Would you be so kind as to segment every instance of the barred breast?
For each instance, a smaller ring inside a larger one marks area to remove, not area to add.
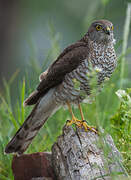
[[[103,82],[105,78],[110,78],[110,77],[114,70],[117,64],[116,61],[116,55],[114,50],[113,45],[106,48],[106,50],[104,50],[104,47],[99,46],[94,43],[92,45],[93,50],[88,59],[83,60],[83,62],[74,70],[66,75],[64,80],[56,89],[55,94],[56,102],[59,103],[65,104],[67,101],[73,103],[77,104],[84,100],[85,98],[89,98],[91,93],[90,81],[92,77],[90,75],[92,71],[92,70],[99,69],[99,72],[97,72],[97,81],[99,86],[102,82]]]
[[[89,86],[89,79],[87,75],[87,74],[89,71],[89,66],[88,59],[86,59],[78,66],[79,67],[66,75],[64,80],[62,84],[58,86],[56,92],[55,90],[56,101],[59,103],[63,102],[61,103],[65,104],[68,100],[68,102],[76,103],[80,102],[84,99],[81,94],[81,92],[83,89],[86,93],[88,95],[90,91]]]
[[[114,49],[114,45],[113,43],[109,44],[107,48],[105,50],[105,46],[102,46],[100,43],[99,45],[95,42],[91,44],[91,48],[93,49],[91,55],[91,61],[95,68],[96,67],[98,68],[102,71],[98,73],[98,84],[101,84],[104,80],[106,78],[110,78],[117,65],[117,63],[116,54]]]

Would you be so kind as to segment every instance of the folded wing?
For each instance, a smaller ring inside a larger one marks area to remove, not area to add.
[[[69,73],[79,66],[78,65],[85,59],[88,58],[88,53],[89,51],[87,47],[87,43],[80,41],[76,42],[78,43],[73,44],[65,49],[60,55],[57,59],[45,72],[40,75],[40,83],[36,89],[24,102],[24,106],[36,104],[39,99],[43,96],[52,88],[58,85],[63,81],[66,74]]]

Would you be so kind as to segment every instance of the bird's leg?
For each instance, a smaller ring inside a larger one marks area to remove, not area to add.
[[[70,120],[67,122],[67,126],[69,126],[73,124],[77,124],[76,125],[81,128],[82,127],[84,127],[85,131],[91,130],[92,131],[96,133],[97,133],[97,129],[96,131],[95,127],[91,126],[90,127],[84,119],[84,115],[80,104],[78,104],[78,107],[80,111],[81,117],[82,120],[77,119],[74,115],[70,104],[71,103],[67,102],[67,105],[70,113],[72,117],[72,120]]]
[[[78,107],[80,111],[82,121],[81,122],[81,126],[79,127],[82,127],[83,126],[86,131],[90,130],[96,133],[97,133],[97,131],[95,127],[91,126],[90,127],[84,119],[84,115],[80,104],[78,104]]]
[[[68,127],[69,126],[73,124],[75,124],[79,127],[81,127],[81,125],[82,121],[76,118],[73,113],[71,106],[69,102],[67,102],[67,105],[70,113],[72,117],[72,120],[69,120],[67,123]]]
[[[78,104],[78,107],[80,111],[82,122],[84,119],[84,115],[80,104]]]

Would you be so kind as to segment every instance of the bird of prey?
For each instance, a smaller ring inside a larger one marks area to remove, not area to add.
[[[49,67],[45,72],[40,75],[40,83],[36,89],[24,102],[24,106],[35,105],[32,111],[15,135],[8,144],[5,149],[5,153],[13,153],[22,154],[27,148],[40,129],[46,121],[60,106],[67,105],[71,114],[72,118],[67,124],[70,125],[74,123],[75,124],[80,127],[84,126],[87,131],[89,129],[96,132],[96,130],[85,123],[83,113],[80,104],[86,97],[87,99],[91,96],[91,92],[90,82],[92,77],[89,76],[90,68],[90,63],[93,69],[101,69],[95,75],[97,78],[97,83],[99,88],[106,78],[110,78],[111,75],[115,69],[117,64],[116,56],[114,48],[113,24],[107,20],[97,20],[92,23],[89,28],[87,33],[82,37],[82,39],[64,49],[64,50],[53,63]],[[78,105],[80,112],[81,116],[81,120],[77,119],[73,113],[71,106],[73,104]],[[79,88],[75,88],[75,81],[79,83]],[[80,92],[85,92],[86,96],[82,93]]]

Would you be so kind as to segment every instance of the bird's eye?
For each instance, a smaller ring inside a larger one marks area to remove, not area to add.
[[[102,27],[101,25],[97,25],[96,28],[97,31],[99,31],[103,28]]]
[[[114,26],[112,26],[111,28],[112,32],[114,30]]]

